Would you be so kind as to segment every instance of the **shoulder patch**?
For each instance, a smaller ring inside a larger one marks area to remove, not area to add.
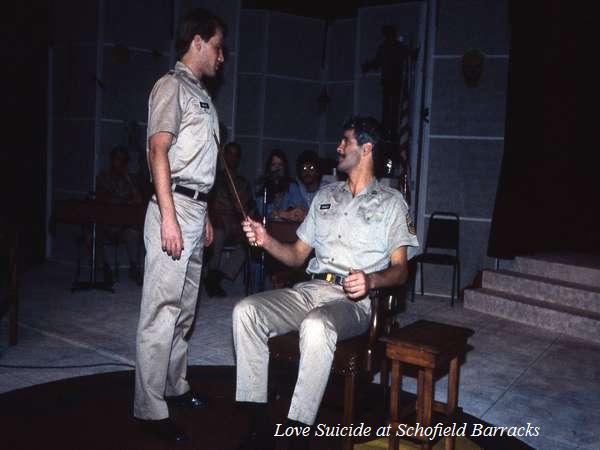
[[[407,228],[410,234],[415,235],[416,235],[416,229],[410,213],[407,213],[405,217],[406,218],[406,222]]]

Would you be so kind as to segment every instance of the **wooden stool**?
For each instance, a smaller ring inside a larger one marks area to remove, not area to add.
[[[399,443],[396,432],[404,417],[416,410],[416,422],[425,427],[432,425],[432,412],[439,412],[451,420],[457,411],[460,363],[466,351],[468,338],[474,334],[474,330],[424,320],[420,320],[405,327],[392,331],[390,335],[380,338],[386,345],[386,356],[391,360],[392,372],[390,395],[390,418],[389,423],[391,427],[388,450],[397,450]],[[399,415],[399,402],[402,383],[403,364],[414,366],[418,369],[418,382],[416,404],[403,409],[403,414]],[[434,401],[434,374],[442,376],[448,373],[448,398],[446,404]],[[420,441],[421,449],[430,449],[436,441],[423,437]],[[454,450],[455,437],[446,437],[445,450]],[[387,374],[382,374],[382,382],[387,382]]]

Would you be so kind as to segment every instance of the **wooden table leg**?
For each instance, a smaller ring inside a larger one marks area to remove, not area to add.
[[[390,422],[393,427],[397,426],[399,413],[399,403],[402,380],[402,367],[400,361],[396,360],[392,360],[392,368],[390,394]],[[396,436],[396,429],[391,429],[388,441],[388,450],[395,450],[399,448],[399,442]]]
[[[458,395],[459,373],[459,357],[457,356],[450,361],[450,364],[448,378],[448,396],[446,411],[446,415],[449,416],[455,412],[458,404]]]
[[[433,404],[433,370],[429,368],[425,369],[419,369],[419,375],[418,392],[417,394],[420,410],[417,416],[418,417],[418,421],[423,428],[427,428],[431,425]],[[421,445],[421,450],[430,450],[432,447],[431,442],[428,438],[424,437],[424,440]]]

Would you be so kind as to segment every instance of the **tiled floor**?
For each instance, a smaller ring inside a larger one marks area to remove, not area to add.
[[[415,304],[409,304],[401,319],[404,325],[420,318],[472,327],[476,332],[469,342],[473,347],[461,372],[459,404],[468,412],[498,426],[526,426],[528,422],[540,428],[540,437],[524,438],[533,447],[545,450],[582,449],[600,449],[600,346],[591,344],[464,309],[460,303],[451,309],[448,299],[418,295]],[[7,319],[0,321],[0,365],[38,366],[105,365],[86,368],[35,369],[0,367],[0,393],[58,379],[107,371],[129,370],[135,355],[134,343],[141,289],[122,277],[114,294],[96,291],[69,293],[72,266],[48,263],[26,273],[23,278],[20,316],[19,345],[7,347]],[[192,338],[190,364],[233,365],[231,334],[231,310],[243,291],[238,283],[224,286],[232,295],[224,299],[203,299],[200,304],[196,328]],[[436,397],[445,399],[446,379],[437,382]],[[415,392],[416,386],[409,378],[404,384],[405,389]]]

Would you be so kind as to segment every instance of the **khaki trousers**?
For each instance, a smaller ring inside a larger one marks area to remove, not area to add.
[[[193,322],[196,306],[201,275],[206,204],[188,198],[178,194],[173,194],[177,218],[182,232],[184,248],[180,259],[176,261],[162,251],[160,227],[161,219],[159,208],[156,202],[150,200],[146,215],[144,230],[144,239],[146,251],[143,289],[136,344],[136,365],[134,411],[134,416],[141,419],[161,420],[170,416],[164,397],[182,395],[189,391],[190,387],[186,379],[188,343],[185,338]]]
[[[237,370],[236,401],[266,403],[269,354],[267,341],[271,337],[298,330],[300,339],[300,359],[298,376],[288,415],[290,419],[309,424],[314,423],[329,377],[337,341],[346,339],[363,333],[368,329],[371,315],[369,298],[355,303],[346,297],[341,287],[317,279],[297,284],[292,288],[264,292],[252,295],[238,302],[233,311],[233,336],[236,353]]]

